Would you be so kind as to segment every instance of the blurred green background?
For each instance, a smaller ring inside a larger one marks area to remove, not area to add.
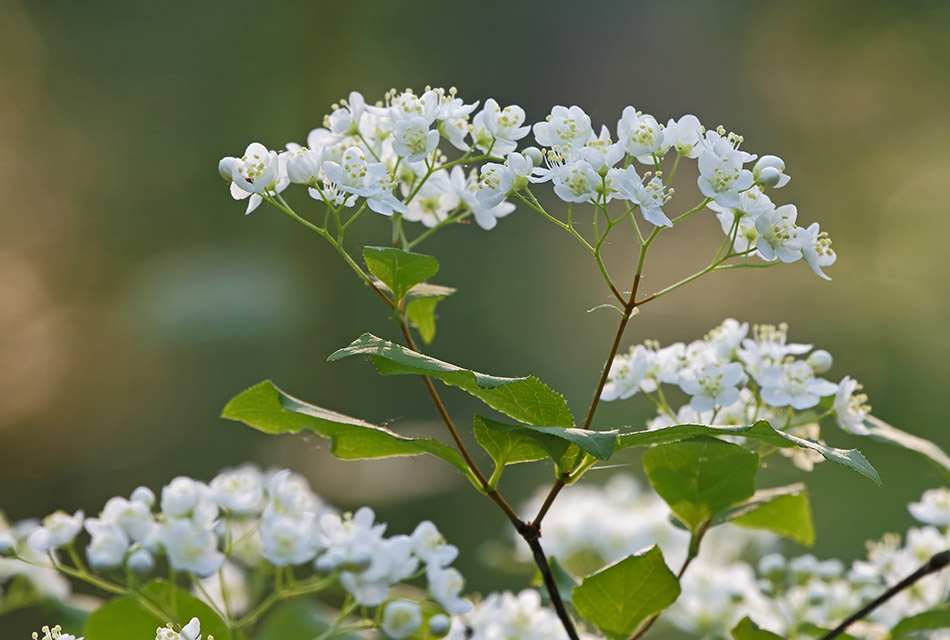
[[[216,173],[216,162],[256,140],[275,148],[304,139],[333,103],[355,88],[374,101],[391,87],[458,86],[462,97],[523,105],[531,122],[543,119],[553,104],[580,104],[598,125],[614,126],[627,103],[665,119],[689,113],[745,135],[745,151],[782,155],[794,180],[775,199],[798,204],[801,222],[817,221],[832,235],[839,258],[826,284],[802,263],[774,270],[720,273],[643,309],[624,342],[692,340],[728,316],[751,322],[790,322],[792,338],[832,350],[836,359],[832,380],[850,374],[864,383],[877,416],[949,448],[946,387],[950,374],[950,291],[947,287],[950,178],[950,5],[938,2],[386,2],[16,2],[0,5],[0,151],[4,188],[0,231],[0,506],[14,521],[63,508],[97,513],[107,498],[146,483],[156,489],[180,473],[209,480],[219,468],[246,461],[292,467],[310,476],[317,492],[342,508],[371,504],[395,534],[429,517],[464,551],[460,563],[473,591],[524,586],[525,578],[484,569],[475,551],[484,540],[509,538],[501,513],[438,462],[415,458],[376,463],[336,462],[318,438],[272,438],[217,417],[229,397],[267,377],[292,394],[405,432],[443,434],[419,380],[380,379],[367,362],[325,363],[325,356],[366,330],[395,338],[387,313],[324,243],[270,208],[246,217]],[[437,280],[461,291],[441,306],[439,332],[430,354],[497,375],[535,374],[565,394],[575,414],[584,412],[614,331],[615,314],[584,310],[607,301],[596,267],[570,238],[521,207],[489,234],[472,225],[454,227],[421,246],[443,263]],[[884,477],[885,488],[828,463],[807,477],[816,511],[819,556],[861,557],[864,539],[911,525],[905,504],[942,479],[917,456],[828,430],[827,439],[836,446],[859,446]],[[660,239],[648,261],[645,291],[656,291],[707,262],[722,237],[714,217],[706,214]],[[603,405],[596,424],[641,426],[650,412],[644,401]],[[549,477],[549,468],[512,473],[505,488],[516,503]],[[629,244],[614,242],[609,265],[624,283],[636,257]],[[362,225],[353,242],[385,243],[387,222],[377,216]],[[449,389],[444,396],[458,422],[466,423],[478,403]],[[797,476],[782,463],[762,474],[761,484],[777,484]],[[35,629],[41,620],[19,616],[0,628]],[[692,206],[694,186],[684,177],[678,208]]]

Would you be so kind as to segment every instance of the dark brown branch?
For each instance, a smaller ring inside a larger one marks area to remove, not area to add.
[[[908,588],[925,576],[938,571],[950,564],[950,551],[944,551],[934,555],[922,566],[916,571],[887,590],[879,597],[852,615],[827,634],[820,640],[830,640],[839,636],[852,624],[868,615],[885,602],[902,591]]]

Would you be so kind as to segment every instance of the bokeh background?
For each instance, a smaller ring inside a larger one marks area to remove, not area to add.
[[[462,97],[520,104],[536,122],[555,104],[580,104],[599,123],[614,127],[624,105],[632,104],[664,120],[687,113],[745,134],[747,151],[782,155],[794,179],[776,198],[797,204],[803,221],[821,221],[840,257],[826,284],[801,263],[775,270],[721,273],[642,309],[625,342],[692,340],[728,316],[751,322],[790,322],[792,337],[834,351],[833,380],[849,374],[863,381],[877,416],[949,448],[947,386],[950,375],[950,251],[950,5],[938,2],[478,2],[155,2],[46,0],[31,2],[0,1],[0,352],[0,506],[14,521],[63,508],[96,513],[107,498],[145,483],[157,489],[179,473],[209,480],[219,468],[247,461],[295,468],[309,476],[318,492],[342,508],[371,504],[395,533],[429,517],[464,551],[460,563],[473,591],[522,586],[527,578],[485,567],[485,540],[508,540],[505,520],[440,463],[416,458],[377,463],[341,463],[318,438],[272,438],[217,417],[230,396],[267,377],[302,398],[409,433],[442,433],[419,380],[378,377],[368,362],[325,363],[325,356],[366,330],[394,338],[387,314],[329,248],[276,211],[263,208],[247,218],[216,173],[216,162],[256,139],[275,148],[304,139],[333,103],[355,88],[374,100],[391,87],[458,86]],[[420,247],[441,257],[440,281],[461,291],[440,306],[439,333],[430,353],[499,376],[534,373],[565,394],[575,413],[584,413],[616,324],[614,313],[584,311],[607,300],[596,267],[566,235],[521,208],[488,234],[473,224],[450,229]],[[884,477],[885,487],[826,463],[808,477],[818,527],[817,555],[850,559],[864,554],[863,540],[912,524],[904,505],[942,478],[916,455],[829,430],[828,439],[837,446],[859,446]],[[663,237],[649,258],[644,289],[656,290],[703,265],[722,238],[713,217],[707,214]],[[603,405],[597,424],[641,426],[650,413],[645,401]],[[512,472],[505,489],[517,503],[547,479],[551,469]],[[609,248],[611,269],[625,282],[636,253],[620,240]],[[41,621],[31,612],[0,620],[5,638],[36,628]],[[478,403],[449,389],[444,395],[458,423],[466,423]],[[389,231],[384,220],[369,220],[353,242],[384,243]],[[780,463],[761,475],[763,485],[790,481],[796,474]],[[641,473],[633,455],[622,470]]]

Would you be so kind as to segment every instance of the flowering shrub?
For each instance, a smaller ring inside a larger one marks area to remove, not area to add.
[[[773,203],[774,193],[790,181],[780,157],[747,153],[742,135],[704,126],[691,114],[665,123],[627,106],[613,129],[595,126],[579,106],[555,106],[544,120],[529,126],[522,108],[489,100],[467,103],[453,90],[427,89],[420,95],[392,90],[374,105],[354,91],[307,136],[306,146],[287,142],[280,151],[256,142],[219,162],[219,173],[249,214],[266,203],[326,241],[391,313],[399,341],[365,333],[329,356],[330,362],[368,355],[380,374],[420,376],[452,442],[412,437],[292,397],[267,380],[236,396],[222,415],[271,434],[310,432],[331,440],[331,453],[342,460],[430,454],[451,465],[500,508],[516,538],[509,564],[534,565],[542,589],[465,596],[463,576],[451,566],[458,553],[427,520],[409,534],[388,537],[369,507],[340,515],[289,470],[265,473],[251,465],[224,471],[208,483],[176,477],[157,496],[145,487],[109,501],[97,517],[58,512],[39,522],[0,526],[1,576],[13,575],[5,601],[70,600],[69,576],[117,597],[91,612],[81,630],[87,640],[140,637],[183,638],[323,639],[374,630],[389,638],[641,638],[659,621],[693,637],[771,638],[858,637],[862,638],[947,637],[949,578],[937,572],[949,562],[950,491],[935,488],[909,509],[926,526],[869,545],[868,558],[847,569],[841,561],[783,557],[782,538],[811,546],[815,535],[806,485],[757,488],[756,473],[767,457],[806,472],[826,460],[880,483],[877,471],[857,449],[835,448],[836,429],[915,450],[950,474],[950,460],[938,446],[873,417],[859,384],[847,374],[834,383],[831,353],[788,340],[788,328],[725,320],[700,339],[663,346],[649,339],[621,353],[626,328],[641,307],[712,273],[803,261],[822,280],[837,257],[817,221],[800,227],[795,205]],[[618,314],[618,327],[586,414],[573,415],[563,397],[535,377],[498,377],[445,362],[421,352],[436,337],[436,310],[456,289],[432,281],[440,270],[436,257],[412,251],[443,229],[472,220],[483,230],[493,230],[517,208],[563,230],[591,257]],[[641,287],[647,256],[663,231],[700,215],[715,215],[722,233],[711,246],[708,267],[650,293]],[[552,484],[517,511],[504,497],[500,481],[509,464],[544,463],[554,468]],[[472,417],[472,435],[494,466],[484,471],[440,395],[436,383],[461,388],[495,412]],[[658,413],[643,426],[608,428],[597,423],[598,403],[642,396]],[[617,459],[640,448],[649,490],[622,474],[601,487],[573,486],[598,465]],[[603,261],[607,240],[620,225],[633,230],[638,256],[620,285]],[[347,233],[368,212],[390,218],[392,232],[354,258]],[[672,181],[693,161],[697,194],[683,207]],[[315,213],[301,213],[289,200],[294,189],[318,205]],[[555,198],[538,198],[532,190],[549,181]]]

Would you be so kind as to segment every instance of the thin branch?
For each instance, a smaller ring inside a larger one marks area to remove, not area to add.
[[[939,571],[950,564],[950,551],[944,551],[934,555],[922,566],[916,571],[887,590],[879,597],[849,617],[827,634],[820,640],[830,640],[839,636],[852,624],[868,615],[885,602],[902,591],[910,587],[919,580],[928,575]]]

